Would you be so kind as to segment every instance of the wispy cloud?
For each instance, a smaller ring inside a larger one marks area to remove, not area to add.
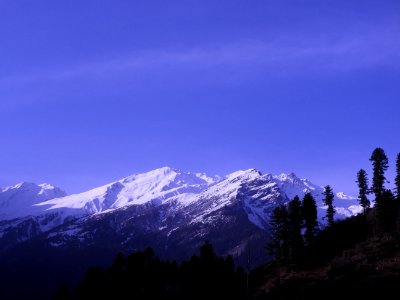
[[[400,65],[400,35],[398,30],[391,30],[387,31],[378,30],[359,35],[350,34],[334,39],[327,37],[313,38],[298,36],[284,37],[270,41],[252,40],[245,40],[224,45],[170,50],[151,50],[125,54],[113,59],[88,63],[80,63],[70,66],[0,78],[0,85],[11,84],[23,85],[23,84],[41,81],[59,81],[84,78],[99,79],[138,73],[142,74],[155,72],[159,74],[163,72],[174,73],[178,76],[181,71],[223,72],[232,69],[250,72],[269,72],[278,76],[292,76],[303,75],[308,73],[329,74],[340,72],[348,72],[377,67],[393,68],[398,69]]]

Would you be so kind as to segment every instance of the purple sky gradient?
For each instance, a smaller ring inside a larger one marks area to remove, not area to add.
[[[399,136],[400,128],[400,1],[315,1],[231,1],[17,1],[0,1],[0,72],[0,127],[1,133],[0,186],[22,181],[49,182],[60,186],[70,193],[82,191],[136,173],[167,165],[187,171],[224,175],[235,170],[255,167],[266,173],[293,172],[318,184],[331,184],[335,190],[356,194],[355,175],[360,167],[370,170],[369,156],[375,147],[385,148],[390,160],[389,180],[393,181],[395,157],[400,150]]]

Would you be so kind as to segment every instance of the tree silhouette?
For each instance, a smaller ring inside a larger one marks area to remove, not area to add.
[[[293,262],[297,262],[302,250],[303,246],[303,238],[301,232],[302,227],[301,202],[298,196],[295,196],[293,200],[289,202],[288,209],[288,215],[289,237],[289,259]]]
[[[215,260],[216,255],[212,246],[209,242],[210,241],[206,240],[205,244],[200,247],[200,258],[206,261],[211,261]]]
[[[305,232],[304,234],[305,244],[308,245],[312,242],[315,236],[317,227],[318,226],[317,217],[317,209],[315,200],[311,194],[312,193],[306,193],[303,199],[301,210],[303,221],[304,219],[304,224]]]
[[[365,170],[361,169],[360,169],[357,174],[357,182],[359,189],[359,193],[358,200],[363,209],[365,215],[366,211],[370,206],[370,202],[367,196],[369,192],[368,181],[368,176]]]
[[[395,185],[397,200],[399,200],[400,202],[400,153],[398,153],[396,161],[396,170]]]
[[[244,299],[246,295],[246,278],[243,270],[235,270],[233,259],[229,256],[225,258],[217,256],[211,244],[207,241],[200,249],[200,256],[193,255],[188,261],[183,261],[179,267],[173,262],[160,260],[154,253],[152,249],[148,248],[141,252],[136,252],[126,257],[119,253],[113,263],[107,270],[97,267],[89,269],[84,278],[76,290],[77,299],[83,300],[91,299],[200,299],[213,296],[220,298],[226,297],[230,299]],[[61,286],[55,295],[55,299],[64,299],[66,294],[66,288]]]
[[[385,189],[384,184],[386,180],[384,173],[388,168],[388,159],[383,149],[381,148],[376,148],[373,152],[370,158],[371,163],[372,161],[373,167],[373,173],[372,190],[376,197],[375,201],[379,201],[379,200]]]
[[[325,186],[323,194],[324,194],[324,198],[323,201],[326,206],[327,206],[326,215],[328,226],[332,226],[334,222],[334,215],[336,211],[334,206],[333,204],[334,198],[334,194],[332,189],[329,184],[328,186]]]
[[[280,264],[286,264],[288,258],[289,250],[289,226],[288,213],[287,209],[285,205],[281,204],[274,209],[272,214],[270,218],[271,234],[271,240],[268,246],[270,252]]]
[[[378,228],[380,234],[390,233],[394,231],[396,222],[397,214],[396,202],[394,199],[393,193],[389,190],[385,190],[380,197],[378,202],[376,204],[376,216]]]

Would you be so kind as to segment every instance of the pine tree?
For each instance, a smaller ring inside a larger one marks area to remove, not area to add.
[[[307,193],[304,197],[301,209],[302,217],[304,221],[305,234],[304,232],[304,234],[305,244],[308,245],[312,242],[315,236],[316,230],[318,225],[317,218],[317,210],[316,203],[311,193]]]
[[[357,174],[357,182],[359,189],[359,195],[358,199],[360,204],[363,207],[364,215],[366,211],[370,206],[370,202],[367,196],[369,192],[368,181],[368,176],[365,170],[361,169],[360,169]]]
[[[206,261],[214,261],[216,257],[216,255],[213,249],[213,247],[208,240],[206,240],[204,246],[203,244],[200,248],[200,258],[201,258]]]
[[[301,203],[301,201],[297,195],[293,200],[289,202],[288,209],[288,214],[289,236],[289,257],[292,262],[296,262],[299,257],[303,247],[303,240],[301,231],[302,227]]]
[[[270,219],[270,224],[272,233],[271,240],[268,246],[271,254],[275,256],[276,260],[281,264],[285,264],[287,261],[289,249],[289,245],[288,241],[289,237],[288,220],[288,213],[287,209],[285,205],[280,205],[274,209]]]
[[[323,193],[324,195],[323,203],[327,206],[326,217],[328,225],[329,226],[333,225],[334,223],[334,215],[336,211],[334,205],[333,206],[334,196],[333,191],[331,187],[328,185],[326,185]]]
[[[394,231],[396,222],[397,214],[396,204],[395,199],[391,190],[384,190],[381,196],[380,195],[380,200],[376,204],[376,217],[377,221],[378,229],[381,234],[389,233]]]
[[[377,202],[385,189],[384,184],[386,180],[386,179],[384,175],[385,172],[388,168],[388,159],[383,149],[381,148],[376,148],[373,152],[370,158],[370,161],[372,161],[373,167],[373,175],[372,190],[375,195],[376,199],[374,200]]]
[[[400,200],[400,153],[398,153],[396,163],[396,173],[395,184],[397,200]]]

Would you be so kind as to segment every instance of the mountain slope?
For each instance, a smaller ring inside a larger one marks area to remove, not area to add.
[[[13,186],[2,188],[0,188],[0,220],[8,220],[20,217],[24,217],[31,214],[42,211],[42,209],[35,207],[35,204],[51,199],[67,196],[66,193],[59,188],[49,184],[45,183],[37,185],[33,183],[24,182]]]
[[[36,204],[36,206],[42,207],[46,211],[66,208],[75,210],[77,214],[93,214],[108,211],[130,205],[140,205],[150,202],[156,204],[161,204],[167,201],[171,201],[176,199],[183,204],[190,203],[192,195],[200,193],[218,179],[216,178],[208,177],[203,174],[184,173],[168,167],[165,167],[142,174],[136,174],[110,184],[83,193],[55,199]]]

